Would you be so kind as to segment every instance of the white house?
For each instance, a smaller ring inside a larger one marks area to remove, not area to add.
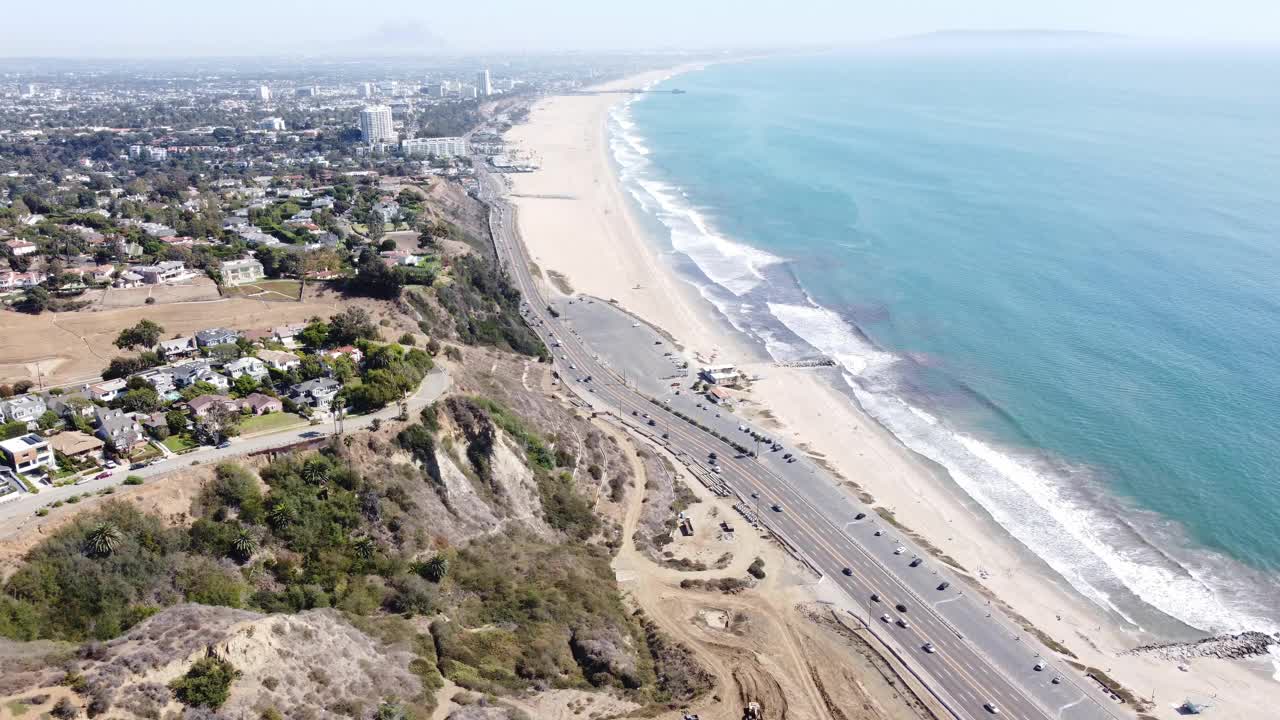
[[[34,253],[38,250],[37,246],[29,241],[15,238],[7,241],[4,243],[15,257],[19,257]]]
[[[257,357],[247,356],[234,361],[223,366],[223,372],[228,373],[233,380],[241,377],[247,375],[259,381],[268,376],[267,364]]]
[[[268,366],[282,372],[286,372],[301,365],[301,358],[292,353],[269,350],[263,350],[258,352],[258,359],[266,362]]]
[[[36,395],[23,395],[0,402],[0,422],[13,422],[18,421],[30,423],[35,421],[46,412],[47,407],[43,399]]]
[[[117,398],[127,388],[127,382],[123,379],[117,378],[90,385],[89,389],[90,395],[94,400],[105,402],[109,402]]]
[[[263,264],[257,260],[249,258],[221,262],[221,273],[224,284],[232,286],[261,280],[264,276]]]
[[[170,358],[194,353],[198,348],[194,337],[179,337],[160,341],[159,348],[166,358]]]

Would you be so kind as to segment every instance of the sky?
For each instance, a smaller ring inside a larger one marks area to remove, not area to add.
[[[120,3],[97,0],[14,1],[5,3],[0,24],[0,57],[143,57],[414,54],[531,51],[682,49],[855,45],[911,34],[960,29],[1046,29],[1109,32],[1154,39],[1222,44],[1280,45],[1280,0],[786,0],[485,0],[477,3],[418,0],[204,0],[126,0]]]

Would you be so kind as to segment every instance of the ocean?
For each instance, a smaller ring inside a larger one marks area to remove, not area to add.
[[[1086,52],[821,55],[717,65],[660,83],[687,93],[641,95],[614,108],[608,125],[620,178],[678,268],[733,324],[779,360],[827,356],[841,366],[850,398],[912,449],[945,467],[953,482],[1011,535],[1088,598],[1129,626],[1173,638],[1242,630],[1280,631],[1280,87],[1280,54],[1153,49]]]

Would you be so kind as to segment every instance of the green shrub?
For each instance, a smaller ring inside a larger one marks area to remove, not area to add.
[[[227,661],[215,656],[210,655],[195,662],[185,675],[172,681],[169,686],[178,700],[189,707],[204,707],[215,709],[221,706],[228,698],[231,685],[240,673]]]

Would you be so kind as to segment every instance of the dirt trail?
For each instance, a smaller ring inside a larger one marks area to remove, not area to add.
[[[718,517],[730,518],[738,528],[733,548],[734,560],[726,570],[687,571],[656,564],[635,547],[633,537],[645,507],[645,465],[634,452],[627,453],[638,477],[633,490],[625,497],[621,547],[614,561],[615,573],[624,592],[666,635],[689,648],[696,659],[717,679],[714,689],[691,704],[690,711],[710,720],[739,720],[747,702],[759,702],[768,720],[921,720],[932,716],[891,672],[883,673],[834,628],[815,622],[799,610],[800,604],[813,602],[812,578],[767,537],[758,534],[735,515],[729,505],[689,479],[678,465],[676,482],[686,482],[707,508],[716,507]],[[756,556],[765,560],[766,577],[750,589],[732,595],[680,588],[680,581],[689,578],[746,577],[745,568]],[[702,523],[698,532],[715,533],[711,523]]]

